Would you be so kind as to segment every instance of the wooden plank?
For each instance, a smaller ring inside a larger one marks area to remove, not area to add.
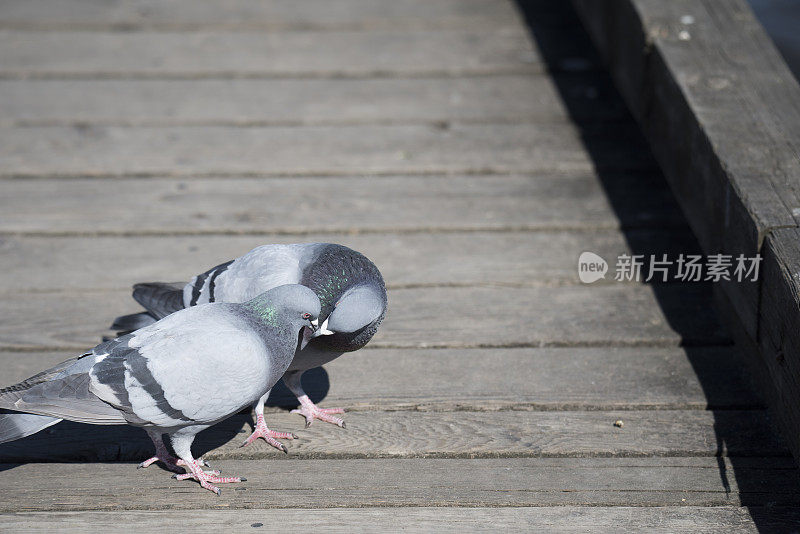
[[[133,464],[32,464],[6,467],[0,474],[4,487],[15,489],[0,494],[0,510],[7,512],[65,510],[185,510],[208,509],[216,512],[228,509],[418,506],[552,506],[556,505],[637,506],[638,514],[648,513],[640,506],[730,506],[767,504],[793,505],[798,493],[793,467],[784,460],[738,459],[734,461],[709,458],[599,459],[380,460],[289,460],[273,463],[238,461],[216,462],[223,472],[247,477],[247,482],[223,489],[220,498],[200,490],[195,483],[175,480],[158,467],[136,471]],[[726,491],[719,469],[724,468],[731,488]],[[413,513],[413,509],[403,508],[403,513]],[[621,510],[619,519],[628,519]]]
[[[444,176],[436,177],[412,176],[348,178],[340,177],[289,179],[194,179],[182,181],[166,179],[119,179],[103,181],[93,179],[47,180],[11,180],[3,182],[0,198],[0,231],[50,234],[117,235],[239,233],[271,234],[350,233],[385,231],[416,232],[466,230],[604,229],[626,227],[686,226],[665,184],[656,175],[624,174],[608,177],[606,188],[615,199],[613,209],[594,174],[571,175],[509,176]]]
[[[512,2],[501,0],[398,0],[385,5],[367,0],[349,0],[338,2],[334,10],[325,0],[307,0],[303,2],[288,0],[275,0],[254,3],[246,0],[235,0],[222,3],[206,0],[197,1],[187,0],[164,2],[141,0],[112,4],[99,4],[90,0],[71,0],[54,3],[43,0],[14,0],[4,2],[0,18],[0,28],[46,30],[59,29],[140,31],[144,29],[191,31],[210,29],[282,31],[392,29],[440,28],[503,29],[519,25]]]
[[[656,295],[649,286],[609,285],[600,286],[580,286],[512,288],[502,287],[429,288],[394,290],[389,293],[390,310],[382,327],[372,342],[372,346],[405,348],[438,347],[466,348],[477,347],[625,345],[632,346],[694,344],[710,345],[728,342],[728,337],[709,308],[711,295],[708,287],[702,284],[682,286],[668,285],[658,289]],[[5,319],[0,326],[0,349],[35,350],[53,348],[82,351],[98,343],[107,326],[114,317],[136,310],[127,291],[85,292],[65,292],[0,294],[0,313]]]
[[[683,348],[593,348],[491,349],[418,349],[365,349],[344,356],[320,369],[309,371],[304,377],[304,389],[315,402],[324,401],[324,405],[343,406],[349,411],[363,411],[376,409],[422,411],[467,410],[488,411],[505,410],[734,409],[759,407],[760,403],[744,377],[734,350],[729,347]],[[0,388],[19,382],[70,357],[70,352],[0,353],[0,367],[4,371]],[[296,398],[279,382],[269,400],[269,406],[295,406]]]
[[[591,411],[521,412],[517,411],[483,412],[354,412],[348,415],[348,428],[344,430],[318,425],[298,433],[304,422],[298,415],[284,413],[270,414],[271,425],[295,432],[300,438],[289,445],[289,457],[467,457],[540,456],[566,457],[587,456],[634,456],[713,455],[719,453],[732,456],[785,456],[788,451],[773,430],[764,410],[707,412],[694,410],[688,411],[648,410],[644,411]],[[263,442],[241,450],[239,444],[251,431],[249,414],[230,419],[227,428],[209,430],[205,447],[220,442],[227,436],[231,441],[209,451],[208,457],[221,459],[256,458],[272,458],[284,455]],[[625,428],[617,429],[613,423],[621,418],[625,423]],[[240,435],[230,433],[238,420]],[[33,449],[37,446],[31,441],[24,446]]]
[[[772,387],[769,397],[776,410],[784,432],[796,456],[800,454],[800,438],[796,431],[800,426],[800,411],[795,400],[800,392],[800,338],[798,328],[800,324],[800,298],[798,294],[799,286],[797,277],[800,264],[800,230],[793,228],[772,231],[765,242],[762,287],[762,305],[759,311],[759,327],[758,344],[760,363],[766,368]]]
[[[252,430],[250,413],[236,415],[199,434],[193,445],[194,454],[209,459],[376,458],[612,457],[679,456],[787,456],[789,451],[774,432],[765,410],[721,410],[716,412],[695,410],[541,411],[499,411],[493,412],[449,411],[357,411],[346,414],[347,429],[317,423],[306,429],[301,416],[282,410],[269,412],[267,419],[271,429],[295,432],[299,439],[286,441],[288,456],[262,441],[242,448],[241,444]],[[0,445],[0,462],[18,463],[36,461],[140,461],[152,454],[152,444],[142,429],[126,426],[91,426],[65,421],[39,434]],[[625,423],[622,429],[613,425],[618,419]]]
[[[669,180],[674,181],[678,198],[688,206],[714,209],[707,221],[698,218],[699,209],[690,210],[690,220],[700,233],[701,244],[708,247],[721,246],[725,239],[708,235],[713,230],[730,231],[736,228],[732,222],[722,224],[725,188],[729,188],[750,211],[751,222],[740,227],[757,227],[746,238],[752,241],[750,248],[755,250],[770,228],[795,223],[786,208],[797,203],[792,198],[780,199],[783,189],[777,182],[798,167],[789,150],[800,110],[797,103],[800,90],[768,37],[744,1],[726,2],[724,6],[710,2],[679,1],[666,3],[643,0],[617,3],[619,19],[586,16],[585,20],[599,47],[606,53],[626,99],[653,142],[654,151]],[[700,205],[701,195],[677,178],[678,171],[703,178],[698,187],[706,192],[708,205]],[[603,23],[631,26],[630,39],[613,40]],[[579,2],[577,11],[611,9],[610,3]],[[633,43],[645,35],[653,41],[650,49],[633,51]],[[680,24],[681,15],[691,16],[694,21],[690,26]],[[773,178],[760,172],[765,168],[773,169]],[[657,125],[655,113],[660,118],[674,117]],[[730,136],[730,131],[746,132],[743,136]],[[645,106],[651,115],[643,115]],[[657,135],[664,143],[658,146]],[[702,126],[704,133],[695,132]]]
[[[390,310],[383,329],[375,338],[375,346],[441,346],[464,347],[483,345],[554,345],[631,344],[636,345],[686,343],[716,344],[728,339],[709,307],[710,295],[707,288],[700,285],[689,287],[665,286],[655,295],[650,287],[609,285],[605,286],[569,286],[554,288],[438,288],[393,291],[390,296]],[[442,317],[453,317],[444,331],[440,322]]]
[[[590,172],[597,168],[608,170],[648,170],[653,165],[635,129],[625,126],[612,130],[598,126],[591,135],[606,149],[594,158],[584,149],[582,133],[569,124],[454,124],[444,128],[427,125],[377,125],[239,128],[235,127],[149,127],[131,128],[108,126],[0,128],[0,157],[4,162],[1,176],[86,175],[169,175],[178,176],[228,174],[241,175],[304,175],[325,174],[340,175],[426,173]]]
[[[698,253],[693,236],[676,228],[671,230],[630,230],[624,236],[616,230],[585,231],[496,232],[385,234],[344,234],[289,236],[285,235],[250,236],[183,236],[93,237],[0,236],[0,292],[117,289],[128,289],[136,282],[162,280],[189,280],[198,273],[243,254],[255,247],[266,243],[333,242],[348,246],[365,254],[379,266],[391,289],[418,286],[506,285],[511,286],[551,286],[577,283],[576,260],[583,251],[591,250],[607,260],[613,267],[619,254],[685,254]]]
[[[116,32],[41,32],[5,31],[0,34],[0,77],[7,78],[127,78],[290,77],[395,76],[442,74],[452,75],[542,72],[541,60],[521,27],[514,27],[499,31],[460,30],[410,31],[399,30],[307,32]]]
[[[507,76],[455,78],[288,80],[100,80],[0,80],[0,122],[15,125],[53,125],[81,123],[143,125],[208,124],[215,125],[297,125],[368,122],[382,123],[464,121],[561,121],[567,119],[567,109],[550,76]],[[567,73],[556,76],[557,83],[570,83],[576,90],[565,96],[571,118],[579,120],[619,120],[627,115],[624,105],[604,78]]]
[[[772,43],[744,0],[724,2],[684,0],[672,2],[633,0],[629,2],[588,2],[580,0],[574,2],[598,45],[607,57],[620,89],[643,128],[660,163],[704,249],[711,253],[754,255],[771,229],[798,225],[792,211],[800,204],[795,184],[800,177],[800,103],[800,88]],[[749,336],[756,340],[758,297],[758,284],[726,284],[726,292]],[[692,17],[692,25],[681,24],[682,16]]]
[[[610,63],[618,85],[648,137],[657,157],[705,251],[750,256],[761,251],[773,256],[769,282],[743,284],[725,283],[719,300],[732,307],[729,323],[752,358],[758,376],[769,377],[759,383],[782,422],[796,454],[800,454],[800,418],[789,394],[797,392],[797,370],[781,369],[785,361],[797,361],[797,347],[792,338],[800,304],[794,295],[798,266],[796,245],[786,238],[795,239],[800,198],[796,184],[800,178],[800,87],[745,1],[718,2],[633,0],[622,2],[591,2],[576,0],[575,5]],[[782,237],[763,245],[772,232]]]
[[[127,532],[132,524],[139,533],[163,533],[165,521],[172,521],[195,532],[217,531],[228,528],[243,529],[278,523],[287,530],[348,528],[352,525],[365,530],[391,531],[402,525],[403,532],[494,532],[498,529],[526,530],[533,529],[555,529],[561,532],[593,532],[652,529],[667,532],[685,531],[726,534],[733,532],[759,532],[759,528],[781,529],[794,527],[800,519],[796,509],[781,507],[775,510],[771,507],[753,508],[724,505],[711,507],[689,506],[628,507],[575,506],[497,507],[474,508],[457,507],[404,507],[373,509],[367,508],[269,509],[168,511],[44,512],[23,512],[3,514],[0,519],[10,531],[78,533],[88,529],[105,532]]]

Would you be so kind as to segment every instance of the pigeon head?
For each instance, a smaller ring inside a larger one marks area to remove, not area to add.
[[[325,336],[331,336],[324,340],[327,344],[336,346],[342,350],[354,350],[366,344],[375,332],[385,313],[386,307],[385,291],[370,284],[366,284],[353,287],[347,290],[335,304],[332,311],[314,335],[314,337]]]
[[[317,329],[319,312],[321,307],[319,299],[315,293],[304,285],[290,284],[272,288],[244,304],[257,316],[261,323],[278,330],[288,329],[295,335],[306,326],[309,330],[309,334]]]

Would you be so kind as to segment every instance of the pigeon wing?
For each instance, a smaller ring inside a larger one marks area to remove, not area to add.
[[[239,303],[247,301],[268,290],[282,285],[300,283],[303,270],[314,255],[314,251],[326,245],[317,243],[305,244],[273,244],[261,246],[236,259],[217,266],[204,273],[197,276],[184,288],[183,298],[185,307],[207,302],[232,302]]]
[[[93,366],[91,390],[96,396],[125,413],[131,421],[163,427],[173,427],[211,423],[234,413],[260,395],[269,372],[269,351],[255,330],[234,312],[235,305],[216,304],[189,308],[171,315],[157,323],[98,347],[105,355]]]

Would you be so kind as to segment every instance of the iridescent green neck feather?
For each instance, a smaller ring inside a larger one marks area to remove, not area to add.
[[[273,327],[278,327],[278,313],[274,306],[266,299],[257,297],[249,302],[249,306],[263,322]]]
[[[338,273],[333,273],[329,278],[318,285],[316,293],[320,299],[323,308],[335,305],[335,299],[341,295],[342,291],[347,285],[348,279],[344,270],[342,270],[341,275]]]

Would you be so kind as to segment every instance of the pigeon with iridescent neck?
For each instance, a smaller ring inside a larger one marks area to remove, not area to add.
[[[236,259],[219,265],[195,277],[188,283],[147,283],[134,286],[133,297],[149,311],[117,318],[112,328],[131,330],[183,308],[206,302],[242,302],[263,291],[282,284],[293,283],[305,285],[314,291],[321,301],[320,327],[304,349],[299,350],[283,378],[286,385],[298,398],[301,407],[293,412],[305,416],[307,426],[317,419],[345,427],[344,421],[336,415],[344,412],[342,408],[321,408],[312,402],[303,389],[301,379],[303,372],[331,361],[344,353],[362,348],[373,337],[386,313],[387,299],[384,281],[377,267],[365,256],[345,246],[325,243],[263,245]],[[276,439],[295,439],[295,434],[271,431],[263,419],[265,397],[255,403],[256,421],[254,432],[242,445],[247,445],[261,437],[276,448],[286,451],[285,446]]]
[[[0,390],[0,443],[20,438],[48,427],[63,419],[99,425],[128,424],[145,428],[155,446],[155,456],[141,463],[142,468],[160,460],[169,470],[183,473],[175,476],[180,480],[194,478],[205,488],[220,494],[215,484],[241,482],[240,477],[222,477],[217,471],[203,471],[204,462],[192,457],[191,446],[197,433],[231,416],[265,396],[289,367],[298,344],[308,339],[318,323],[320,303],[315,293],[302,285],[284,285],[265,292],[241,304],[225,303],[208,303],[180,311],[127,335],[102,343],[80,356],[66,361],[15,385]],[[163,441],[163,434],[168,435],[177,458],[169,453]]]

